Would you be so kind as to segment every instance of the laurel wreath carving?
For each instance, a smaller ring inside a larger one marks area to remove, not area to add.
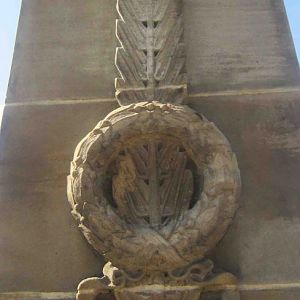
[[[72,213],[89,243],[117,267],[129,272],[141,270],[148,271],[158,270],[163,272],[185,267],[195,261],[203,258],[207,252],[215,246],[225,233],[227,228],[231,222],[238,205],[238,196],[240,189],[240,176],[236,159],[227,140],[214,124],[187,107],[167,104],[145,102],[122,107],[112,112],[102,121],[77,146],[71,166],[71,172],[68,178],[68,198],[72,208]],[[171,224],[172,230],[169,235],[146,226],[129,223],[119,215],[111,204],[103,188],[109,167],[116,158],[119,152],[133,139],[138,139],[148,134],[169,137],[181,141],[189,156],[204,175],[204,182],[200,198],[192,208],[183,212],[180,217]]]
[[[131,103],[136,103],[144,101],[159,101],[163,103],[181,103],[186,93],[186,87],[187,83],[185,71],[185,54],[183,38],[183,31],[182,0],[117,0],[117,7],[120,18],[117,21],[116,34],[120,44],[116,51],[116,65],[122,78],[116,78],[116,97],[121,105],[127,105]]]

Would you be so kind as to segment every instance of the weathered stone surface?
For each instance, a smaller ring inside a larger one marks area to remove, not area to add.
[[[299,132],[300,124],[299,119],[300,107],[299,103],[300,93],[282,93],[238,96],[195,98],[191,101],[190,106],[203,113],[220,127],[228,138],[237,156],[242,176],[242,184],[243,188],[240,208],[232,227],[213,255],[218,265],[235,274],[243,281],[247,283],[261,283],[294,282],[300,278],[300,264],[298,260],[300,240],[299,231],[300,226],[299,211],[299,173],[300,151],[299,145],[300,137]]]
[[[290,289],[278,290],[265,290],[257,291],[245,291],[241,292],[241,300],[296,300],[300,299],[300,292],[299,288],[288,288]]]
[[[103,117],[117,105],[114,104],[87,104],[45,106],[5,107],[1,141],[1,221],[0,232],[2,244],[7,246],[1,248],[1,291],[18,290],[75,290],[79,281],[89,276],[98,275],[102,267],[80,235],[69,213],[65,192],[66,177],[69,172],[69,162],[72,158],[74,147],[83,136]],[[298,234],[300,226],[298,206],[299,184],[299,122],[299,103],[300,93],[282,93],[238,96],[190,98],[190,106],[198,111],[203,113],[219,127],[228,138],[237,157],[242,174],[243,190],[240,209],[236,219],[226,238],[222,240],[213,256],[218,266],[237,275],[244,283],[260,283],[293,282],[300,278],[299,251],[300,240]],[[41,223],[40,213],[46,221]],[[61,264],[53,264],[54,259]],[[69,236],[66,244],[65,236]],[[52,235],[52,228],[56,228]]]
[[[69,171],[69,163],[73,154],[73,150],[77,143],[96,122],[114,108],[115,104],[98,105],[92,104],[79,105],[75,105],[11,107],[6,107],[2,126],[0,155],[1,159],[0,185],[1,189],[0,208],[1,213],[0,224],[0,283],[0,291],[68,291],[75,291],[78,283],[84,278],[99,274],[101,270],[101,260],[95,256],[81,236],[69,213],[69,206],[66,197],[66,177]]]
[[[118,44],[115,36],[116,0],[58,0],[24,0],[23,4],[14,60],[8,94],[8,102],[29,102],[43,100],[64,99],[113,98],[115,93],[113,78],[117,77],[118,73],[114,66],[115,48]],[[187,72],[190,93],[225,90],[292,86],[299,81],[299,69],[282,1],[266,0],[228,0],[224,1],[210,0],[183,0],[185,41],[187,57]]]
[[[227,140],[217,128],[203,116],[185,106],[178,106],[156,102],[146,102],[119,108],[112,112],[93,129],[78,145],[75,151],[68,180],[68,196],[72,209],[72,213],[83,233],[91,245],[116,267],[128,272],[144,272],[151,277],[152,272],[170,273],[174,279],[183,277],[182,274],[173,275],[173,271],[183,268],[183,270],[204,257],[224,235],[233,218],[238,206],[238,199],[240,191],[240,175],[236,159]],[[212,268],[208,268],[207,274],[201,274],[195,281],[203,281]],[[160,210],[163,205],[170,211]],[[195,166],[188,168],[188,161]]]
[[[227,291],[207,293],[202,295],[201,298],[201,300],[241,300],[240,293],[239,291],[235,290],[227,290]]]
[[[116,28],[116,34],[120,44],[116,52],[116,65],[120,73],[120,77],[116,79],[116,97],[121,105],[127,105],[133,103],[148,101],[158,101],[164,103],[182,103],[186,95],[187,84],[185,68],[185,48],[183,36],[184,28],[183,19],[182,0],[137,1],[127,0],[117,0],[117,9],[120,17],[117,21]]]
[[[116,71],[114,61],[116,43],[115,34],[115,21],[117,14],[115,7],[116,2],[111,0],[89,0],[85,1],[79,0],[23,0],[22,4],[21,15],[16,43],[15,54],[7,98],[7,102],[29,102],[41,100],[67,99],[108,98],[114,98],[114,79]]]
[[[53,293],[49,293],[31,292],[10,292],[8,293],[1,293],[0,296],[0,300],[75,300],[75,293],[56,293],[58,292]],[[114,300],[112,299],[100,299],[103,300]]]
[[[298,300],[300,296],[300,292],[299,288],[287,287],[289,288],[282,288],[282,289],[273,287],[275,289],[270,289],[266,288],[265,291],[262,287],[255,291],[255,288],[247,290],[241,290],[240,293],[241,294],[240,299],[243,300]],[[214,292],[202,294],[200,300],[237,300],[239,296],[235,292],[231,291],[226,292]]]
[[[273,290],[255,290],[241,291],[241,300],[298,300],[300,296],[299,288],[286,288],[288,289],[280,290],[277,289]],[[0,294],[0,300],[64,300],[75,300],[75,293],[73,296],[63,295],[59,293],[8,293],[6,294]],[[234,296],[237,294],[230,291],[226,293],[222,292],[216,292],[206,293],[202,294],[200,300],[228,300],[228,297]],[[93,300],[117,300],[113,295],[108,295],[102,294]]]
[[[201,291],[196,289],[176,290],[170,290],[162,288],[160,289],[156,287],[151,288],[151,286],[148,291],[146,287],[144,290],[138,291],[128,291],[116,292],[116,299],[119,300],[198,300],[201,293]]]
[[[187,66],[189,89],[190,94],[208,91],[251,89],[261,89],[273,87],[281,87],[299,84],[299,68],[282,0],[228,0],[224,1],[212,0],[186,0],[185,5],[185,37],[187,48]]]
[[[87,104],[46,106],[5,107],[1,141],[1,239],[6,248],[1,247],[1,291],[18,290],[75,290],[78,282],[88,276],[99,275],[100,265],[79,233],[69,213],[65,192],[65,177],[69,172],[69,165],[75,145],[97,122],[116,106],[105,104]],[[214,259],[219,266],[237,275],[244,283],[258,283],[293,282],[300,278],[299,251],[299,233],[300,223],[298,214],[299,176],[299,112],[299,101],[300,93],[283,93],[219,97],[190,98],[190,106],[203,113],[220,127],[229,140],[237,156],[242,174],[243,190],[241,198],[241,207],[233,226],[214,252]],[[47,236],[52,232],[52,228],[56,228],[51,239]],[[54,259],[61,262],[57,265],[53,264]],[[41,223],[41,214],[46,222]],[[64,243],[67,235],[68,242]]]
[[[97,0],[24,0],[8,97],[8,103],[45,101],[42,106],[10,106],[5,109],[1,136],[0,263],[0,290],[73,291],[80,280],[89,276],[98,275],[101,268],[97,259],[80,236],[69,215],[65,192],[65,178],[75,144],[116,105],[83,103],[80,99],[113,97],[114,89],[112,78],[117,76],[114,65],[114,49],[117,43],[113,38],[115,26],[115,1]],[[210,97],[190,97],[189,102],[196,111],[203,113],[219,127],[229,139],[234,150],[237,154],[243,176],[242,206],[234,225],[212,255],[220,266],[238,275],[239,279],[246,284],[257,283],[299,282],[300,275],[299,254],[299,161],[299,102],[300,94],[291,92],[271,94],[245,94],[238,92],[230,96]],[[281,1],[264,0],[260,1],[219,1],[190,0],[184,1],[188,75],[191,94],[212,91],[239,89],[263,89],[271,87],[284,88],[298,83],[298,67]],[[299,299],[298,291],[291,289],[284,291],[242,291],[242,299]],[[72,100],[69,107],[61,102],[54,106],[48,106],[49,102],[56,99]],[[81,104],[74,105],[77,98]]]

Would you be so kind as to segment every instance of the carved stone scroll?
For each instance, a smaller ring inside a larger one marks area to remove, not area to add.
[[[182,0],[117,0],[117,7],[120,18],[117,22],[117,26],[116,33],[120,43],[116,53],[116,65],[122,78],[116,78],[116,96],[120,104],[124,105],[146,101],[158,101],[164,103],[182,103],[186,93],[185,54],[183,38],[183,33]]]

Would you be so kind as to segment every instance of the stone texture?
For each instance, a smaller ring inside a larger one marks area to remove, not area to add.
[[[1,278],[1,291],[32,289],[38,291],[42,289],[46,291],[74,290],[81,279],[98,274],[101,268],[91,250],[80,235],[70,215],[65,193],[66,178],[75,145],[102,118],[117,105],[114,104],[87,104],[42,106],[5,107],[1,141],[1,246]],[[190,106],[198,111],[203,113],[219,127],[228,138],[237,157],[241,171],[243,190],[241,198],[241,207],[233,225],[212,256],[219,266],[235,274],[245,283],[261,283],[294,282],[300,278],[299,251],[300,240],[298,234],[300,225],[299,214],[299,142],[299,93],[282,93],[238,96],[190,98]]]
[[[216,124],[228,138],[237,156],[242,178],[242,192],[240,208],[232,226],[222,242],[214,253],[213,257],[220,266],[238,276],[240,280],[249,283],[263,283],[296,282],[300,277],[300,264],[298,259],[300,242],[299,231],[300,226],[299,207],[299,173],[300,151],[299,145],[300,137],[299,133],[300,93],[277,93],[252,96],[230,96],[199,98],[193,98],[190,104],[194,109],[200,111]]]
[[[241,300],[298,300],[300,296],[300,292],[298,288],[294,289],[293,288],[285,290],[270,290],[248,291],[241,291]],[[69,296],[65,296],[57,294],[46,294],[21,293],[17,294],[4,294],[0,295],[0,300],[62,300],[75,300],[75,294],[73,297]],[[232,295],[231,293],[223,293],[220,292],[216,293],[206,293],[201,295],[201,300],[229,300]],[[102,295],[94,300],[115,300],[115,297],[112,295]]]
[[[271,290],[265,289],[267,290],[244,290],[240,291],[241,296],[240,297],[241,300],[298,300],[300,296],[300,292],[299,288],[287,288],[289,289],[279,290],[280,289]],[[235,298],[231,298],[229,297],[234,297],[236,295],[234,293],[228,292],[228,294],[219,292],[214,292],[216,293],[211,292],[213,293],[208,293],[204,294],[201,296],[201,300],[236,300]]]
[[[282,0],[228,0],[224,1],[214,0],[186,0],[185,5],[185,36],[187,47],[187,59],[188,81],[190,87],[189,92],[194,93],[209,91],[249,89],[254,88],[259,89],[288,86],[299,83],[299,68]]]
[[[289,289],[285,290],[271,290],[263,291],[265,290],[259,291],[244,291],[240,294],[242,294],[241,299],[244,300],[296,300],[300,299],[300,290],[298,289]]]
[[[116,0],[23,0],[20,23],[8,95],[8,102],[29,102],[42,100],[65,99],[114,98],[114,79],[118,74],[114,66],[115,48],[118,44],[115,36]],[[239,89],[283,87],[297,84],[299,77],[299,69],[284,9],[282,0],[229,0],[225,1],[209,0],[187,0],[183,2],[188,81],[190,93]]]
[[[187,107],[156,102],[138,104],[120,108],[112,112],[91,131],[78,145],[75,151],[68,180],[68,198],[72,208],[72,213],[84,235],[92,246],[125,274],[120,271],[120,283],[112,282],[116,285],[124,285],[128,287],[130,283],[135,285],[158,284],[158,276],[167,285],[174,281],[178,284],[181,280],[187,285],[201,282],[212,272],[213,264],[200,262],[224,235],[237,209],[240,190],[240,175],[236,158],[227,140],[218,128],[203,116]]]
[[[140,292],[132,291],[128,291],[116,292],[116,299],[119,300],[198,300],[200,295],[201,291],[197,290],[198,289],[193,290],[189,289],[185,290],[172,290],[170,291],[166,289],[159,290],[153,291],[153,289],[148,290],[146,289],[143,291],[138,291]]]
[[[114,83],[115,71],[114,60],[116,43],[115,36],[115,20],[117,16],[114,0],[23,0],[15,50],[15,55],[8,92],[8,102],[29,102],[38,100],[59,99],[77,99],[114,97]]]
[[[229,291],[218,292],[212,293],[214,292],[204,294],[202,295],[201,300],[239,300],[241,299],[239,291],[231,290],[227,290]]]
[[[0,226],[0,265],[1,291],[75,291],[78,283],[83,279],[90,276],[97,275],[101,272],[101,260],[97,259],[80,234],[70,215],[70,211],[66,195],[66,177],[69,171],[69,163],[72,157],[74,148],[80,139],[93,127],[95,123],[115,107],[115,104],[97,105],[93,104],[83,105],[72,105],[21,107],[5,107],[1,137],[0,156],[1,168],[0,185],[1,189],[0,208],[1,213]]]
[[[182,103],[186,95],[187,83],[185,68],[185,47],[183,37],[184,32],[182,0],[162,0],[149,2],[149,0],[139,1],[117,0],[117,9],[119,13],[119,18],[116,24],[116,35],[119,41],[119,46],[116,51],[116,65],[121,76],[116,79],[116,97],[121,105],[149,101],[158,101],[164,103]]]
[[[298,300],[300,296],[299,288],[289,288],[291,289],[277,290],[256,290],[241,291],[241,300]],[[56,293],[52,294],[28,293],[20,293],[16,294],[0,294],[0,300],[75,300],[75,296],[66,296],[60,295]],[[213,293],[209,293],[202,294],[200,300],[228,300],[227,296],[229,295],[229,298],[232,294],[229,292],[226,296],[226,293],[217,292]],[[116,300],[113,295],[102,295],[94,300]]]
[[[117,75],[114,65],[114,53],[117,42],[114,37],[116,13],[114,0],[24,0],[11,78],[1,132],[0,158],[0,291],[75,291],[77,284],[84,278],[100,274],[102,260],[97,258],[81,236],[70,215],[65,193],[66,179],[75,146],[84,135],[111,110],[117,107],[116,103],[81,101],[80,99],[112,98],[114,94],[113,78]],[[188,0],[184,2],[185,22],[185,41],[187,49],[187,70],[191,96],[187,99],[192,108],[202,113],[217,125],[228,138],[237,156],[242,175],[243,189],[241,207],[234,224],[227,235],[211,255],[219,266],[237,275],[240,281],[247,284],[257,284],[299,282],[300,276],[299,251],[300,247],[299,172],[300,92],[266,92],[266,88],[282,89],[298,84],[298,66],[281,0],[244,0],[238,1]],[[278,291],[242,291],[242,300],[290,300],[299,299],[299,291],[295,289]],[[235,89],[247,90],[248,94],[236,92],[231,95],[200,97],[197,93]],[[249,92],[248,89],[264,89],[262,93]],[[49,105],[51,100],[63,99],[53,105]]]
[[[15,293],[11,292],[13,293],[1,293],[0,296],[0,300],[75,300],[75,294],[71,293],[43,293],[23,292]],[[100,299],[103,300],[113,300],[111,299]]]

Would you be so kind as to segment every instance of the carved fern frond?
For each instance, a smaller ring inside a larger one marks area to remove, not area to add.
[[[122,78],[116,78],[115,84],[116,88],[116,97],[121,105],[146,101],[154,101],[176,103],[181,103],[186,93],[185,54],[183,39],[183,31],[182,0],[117,0],[117,7],[120,17],[117,21],[116,34],[120,44],[116,52],[116,65]]]

